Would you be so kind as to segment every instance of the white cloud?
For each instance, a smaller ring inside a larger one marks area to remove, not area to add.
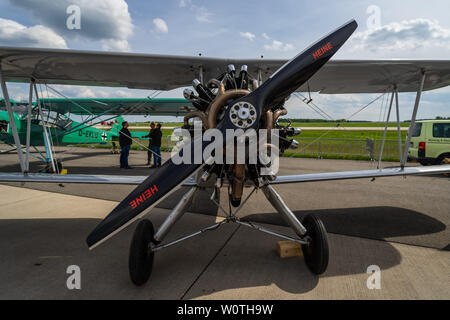
[[[23,25],[12,20],[4,19],[0,18],[0,44],[6,46],[31,47],[58,48],[67,48],[67,45],[64,39],[49,28],[41,25],[37,25],[29,27]]]
[[[247,39],[251,41],[253,41],[253,40],[255,37],[255,35],[249,32],[240,32],[240,36]]]
[[[353,35],[349,42],[352,50],[366,50],[374,52],[383,51],[381,52],[392,51],[409,50],[423,48],[441,47],[450,48],[450,29],[446,29],[440,26],[438,22],[420,18],[406,21],[395,22],[373,29],[362,32],[358,32]]]
[[[44,85],[42,85],[43,98],[64,98],[64,96],[71,98],[145,98],[149,91],[143,90],[131,89],[123,88],[101,87],[84,86],[70,85],[57,85],[51,84],[49,87],[48,91]],[[22,100],[27,99],[27,93],[26,86],[20,90],[26,94],[20,95]],[[50,88],[52,88],[63,94],[63,97],[52,90]]]
[[[95,94],[91,88],[84,86],[82,87],[77,88],[78,90],[77,96],[79,97],[90,98],[94,98],[99,96]],[[60,98],[58,95],[57,98]]]
[[[195,17],[195,19],[199,22],[212,22],[211,18],[212,14],[206,7],[202,6],[195,5],[192,0],[180,0],[179,3],[179,7],[182,8],[187,8],[194,13]]]
[[[267,50],[280,50],[282,47],[283,43],[279,41],[275,40],[273,40],[271,45],[264,45],[264,48]]]
[[[191,1],[187,0],[180,0],[179,3],[179,7],[183,8],[187,6],[189,4],[191,4]]]
[[[155,18],[154,20],[153,18],[153,22],[155,29],[155,31],[161,33],[168,33],[168,28],[167,24],[163,19],[159,18]]]
[[[266,33],[262,33],[262,37],[267,40],[270,40],[270,38]]]
[[[293,50],[294,48],[294,46],[292,44],[288,43],[289,44],[285,44],[283,48],[284,52],[285,51]]]
[[[293,45],[289,43],[285,44],[282,42],[274,39],[270,45],[264,45],[264,49],[270,51],[287,51],[295,49]]]
[[[196,12],[196,16],[195,17],[197,21],[202,22],[212,22],[211,17],[212,15],[207,8],[201,6],[197,6],[193,5],[192,7],[195,12]]]
[[[110,51],[131,51],[131,48],[127,40],[111,39],[105,39],[101,40],[103,50]]]
[[[101,41],[104,49],[118,50],[122,51],[131,50],[127,40],[132,34],[134,28],[128,8],[128,5],[125,0],[60,0],[56,1],[52,0],[16,0],[10,2],[16,6],[28,10],[41,24],[53,29],[57,33],[70,39],[87,39]],[[66,25],[66,21],[69,16],[66,12],[67,7],[71,5],[76,5],[80,7],[81,19],[81,29],[69,30]]]

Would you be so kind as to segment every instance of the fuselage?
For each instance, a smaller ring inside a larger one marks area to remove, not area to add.
[[[53,123],[46,123],[47,130],[51,136],[54,145],[89,144],[105,143],[118,140],[118,134],[117,130],[107,131],[103,130],[77,122],[68,118],[64,118]],[[13,136],[7,111],[0,111],[0,140],[9,144],[14,144]],[[44,138],[42,124],[41,120],[31,119],[30,144],[34,146],[44,146]],[[21,143],[24,145],[26,144],[27,129],[27,121],[26,117],[20,117],[15,111],[13,114]]]

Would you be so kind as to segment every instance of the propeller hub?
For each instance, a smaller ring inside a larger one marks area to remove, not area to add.
[[[238,112],[238,117],[243,120],[245,120],[249,118],[249,111],[243,108],[241,108]]]
[[[247,102],[238,102],[231,107],[230,114],[230,118],[233,124],[238,127],[243,129],[253,125],[256,120],[257,113],[256,112],[256,108],[251,104]]]

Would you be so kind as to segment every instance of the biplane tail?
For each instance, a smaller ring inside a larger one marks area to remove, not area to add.
[[[114,124],[112,125],[111,132],[113,135],[117,135],[118,137],[121,127],[122,129],[122,123],[125,121],[123,117],[121,116],[119,116],[114,120]]]

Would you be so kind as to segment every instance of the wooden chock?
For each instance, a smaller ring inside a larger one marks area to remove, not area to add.
[[[293,241],[281,241],[277,242],[277,251],[281,259],[282,258],[298,256],[302,256],[303,254],[301,244],[298,243]]]

